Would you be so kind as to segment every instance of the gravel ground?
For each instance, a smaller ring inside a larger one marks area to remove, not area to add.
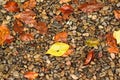
[[[17,14],[15,13],[9,13],[3,8],[3,4],[5,4],[7,0],[0,0],[0,24],[2,24],[2,22],[6,23],[11,31],[11,34],[16,35],[15,38],[16,40],[10,44],[4,44],[6,45],[0,47],[0,80],[27,80],[24,76],[24,72],[31,71],[38,72],[39,74],[37,78],[34,80],[120,80],[120,53],[116,55],[115,59],[112,59],[106,48],[106,44],[103,35],[105,35],[107,32],[117,30],[115,29],[120,29],[120,22],[115,19],[113,12],[114,9],[120,9],[120,4],[119,0],[115,0],[115,2],[111,3],[105,0],[101,0],[105,5],[101,10],[94,12],[90,14],[86,14],[80,11],[75,11],[73,13],[69,20],[63,20],[62,24],[52,19],[56,16],[57,12],[59,13],[58,8],[63,4],[59,4],[59,0],[37,0],[37,5],[34,9],[34,10],[37,14],[36,19],[47,23],[49,30],[47,35],[43,35],[36,33],[35,29],[29,29],[35,33],[37,34],[33,37],[36,39],[30,42],[22,42],[12,29],[13,29],[13,23],[12,23],[14,20],[13,15]],[[67,57],[56,57],[44,54],[49,48],[50,45],[54,43],[53,40],[53,36],[57,33],[63,31],[63,30],[67,31],[69,36],[68,37],[68,44],[76,47],[74,53]],[[100,41],[100,45],[96,47],[95,48],[95,57],[91,62],[91,63],[85,66],[84,61],[88,52],[88,51],[92,48],[85,45],[85,41],[91,38],[98,38]],[[13,0],[16,1],[19,5],[21,4],[26,0]],[[77,10],[77,9],[76,5],[71,2],[69,4],[73,6],[75,10]],[[86,1],[84,0],[79,0],[80,3],[84,3]],[[43,9],[46,14],[47,15],[42,15]],[[99,53],[103,57],[98,57]]]

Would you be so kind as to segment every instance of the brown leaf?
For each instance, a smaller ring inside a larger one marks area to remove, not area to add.
[[[77,8],[80,10],[86,13],[92,13],[92,12],[100,10],[104,5],[102,3],[94,2],[96,1],[92,2],[94,1],[90,2],[87,2],[83,4],[82,4]]]
[[[64,5],[60,8],[58,9],[62,12],[64,20],[65,19],[69,19],[69,15],[74,11],[73,7],[70,5]]]
[[[13,43],[14,37],[10,35],[7,37],[6,38],[5,43],[10,44],[12,41]]]
[[[35,37],[31,34],[26,34],[28,33],[24,34],[26,33],[20,35],[20,40],[25,41],[32,41],[34,38]]]
[[[34,26],[36,24],[36,20],[35,19],[36,15],[32,10],[28,9],[26,9],[26,10],[16,15],[15,14],[15,18],[16,18],[23,22],[27,24],[30,24]]]
[[[120,19],[120,10],[114,10],[113,13],[114,11],[114,15],[116,19]]]
[[[8,1],[4,6],[5,9],[10,12],[18,12],[19,10],[18,4],[16,2],[12,1]]]
[[[57,33],[54,37],[54,39],[57,43],[59,41],[63,42],[67,42],[67,38],[68,34],[67,32],[59,32],[61,33]]]
[[[33,80],[38,77],[38,73],[30,71],[31,72],[26,72],[24,75],[24,77],[30,80]]]
[[[88,52],[87,57],[85,60],[84,65],[86,65],[90,63],[94,55],[94,50],[92,50]]]
[[[106,33],[106,40],[107,44],[109,47],[108,46],[108,51],[111,53],[119,53],[119,50],[117,46],[117,42],[116,42],[115,38],[114,38],[112,33],[108,33],[107,35]]]
[[[15,19],[13,28],[16,33],[21,33],[25,30],[24,29],[22,22],[18,21],[20,20],[16,20]]]
[[[62,22],[63,19],[62,16],[58,15],[56,17],[55,15],[55,20],[59,22]]]
[[[23,6],[22,6],[24,10],[27,9],[33,9],[36,5],[36,0],[29,0],[25,2],[24,2]]]
[[[48,29],[45,22],[38,22],[36,26],[35,27],[39,32],[41,34],[46,34],[48,30]]]
[[[10,30],[8,29],[6,25],[1,25],[0,28],[0,45],[4,45],[3,44],[7,38],[10,34]]]

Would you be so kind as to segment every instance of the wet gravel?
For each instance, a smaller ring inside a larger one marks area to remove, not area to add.
[[[36,33],[35,38],[35,40],[30,42],[23,42],[19,40],[19,38],[12,29],[13,29],[13,23],[12,23],[14,20],[13,15],[15,15],[15,13],[8,13],[3,7],[7,0],[0,0],[0,24],[2,24],[2,22],[6,23],[11,31],[11,34],[15,35],[15,41],[10,44],[4,44],[6,45],[0,47],[0,80],[28,80],[24,77],[24,73],[28,71],[32,71],[40,73],[39,74],[39,76],[34,80],[120,80],[120,53],[115,56],[115,59],[112,59],[106,49],[106,45],[104,35],[108,32],[113,31],[117,29],[120,29],[120,23],[119,21],[115,19],[113,12],[114,9],[120,9],[120,4],[119,0],[114,1],[116,2],[111,3],[106,0],[96,0],[103,2],[105,5],[101,10],[94,12],[90,14],[86,14],[80,11],[75,11],[74,11],[69,20],[65,20],[61,23],[58,22],[54,20],[54,17],[60,13],[57,9],[63,4],[59,4],[59,0],[36,0],[37,2],[37,6],[33,9],[36,13],[37,14],[36,19],[42,21],[46,22],[49,29],[48,34],[46,35],[37,34],[35,30],[31,30]],[[68,37],[68,41],[69,45],[75,46],[75,52],[69,56],[67,57],[56,57],[48,55],[45,54],[51,44],[53,44],[53,36],[57,33],[62,31],[67,31],[69,36]],[[91,62],[91,63],[85,66],[84,63],[87,53],[91,48],[91,47],[85,45],[85,41],[91,38],[98,38],[100,41],[100,45],[96,47],[95,48],[96,55],[94,59]],[[75,10],[77,10],[77,5],[72,2],[68,3],[73,6]],[[26,0],[13,0],[20,4],[21,4]],[[102,52],[102,57],[97,57],[97,56],[99,52]],[[81,3],[85,2],[85,0],[79,0],[80,4]]]

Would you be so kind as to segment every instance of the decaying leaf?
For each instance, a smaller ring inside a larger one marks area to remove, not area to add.
[[[120,45],[120,30],[116,31],[113,32],[113,36],[116,40],[118,45],[119,43]]]
[[[84,65],[86,65],[90,63],[94,55],[94,50],[92,50],[88,52],[87,57],[85,60]]]
[[[45,22],[38,22],[36,26],[35,27],[39,32],[41,34],[46,34],[48,30],[48,29]]]
[[[24,33],[20,35],[20,40],[25,41],[32,41],[34,38],[35,37],[31,34],[29,34],[25,33],[27,34]]]
[[[24,77],[30,80],[33,80],[38,77],[38,73],[30,71],[31,72],[26,72],[24,75]]]
[[[54,43],[46,53],[46,54],[50,54],[54,56],[61,56],[65,53],[66,53],[69,48],[69,45],[65,43],[59,42],[55,42],[57,43]]]
[[[108,33],[107,35],[106,33],[106,40],[107,44],[109,47],[108,46],[108,51],[111,53],[119,53],[119,50],[117,46],[117,42],[116,42],[115,38],[114,38],[112,33]]]
[[[18,4],[16,2],[12,1],[8,1],[4,6],[5,9],[10,12],[18,12],[19,10]]]
[[[21,21],[27,24],[30,24],[34,26],[36,24],[36,20],[35,19],[36,15],[32,10],[28,9],[25,9],[27,10],[23,11],[20,13],[16,15],[15,14],[15,18],[16,18]]]
[[[104,5],[101,3],[99,3],[95,1],[90,1],[92,2],[87,2],[83,4],[82,4],[77,8],[80,10],[86,13],[89,13],[100,10]]]
[[[114,10],[113,13],[114,11],[114,15],[116,19],[120,19],[120,10]]]
[[[36,0],[29,0],[25,2],[24,1],[23,8],[24,9],[33,9],[36,5]]]
[[[58,9],[62,12],[64,20],[65,19],[69,19],[69,15],[74,11],[73,7],[70,5],[64,5],[60,8]]]
[[[7,38],[9,35],[10,37],[10,32],[6,25],[1,25],[0,28],[0,45],[4,45],[3,44]]]
[[[65,3],[67,3],[71,1],[72,0],[60,0],[59,4],[60,2],[60,4]]]
[[[21,33],[25,30],[24,29],[22,22],[18,21],[20,20],[16,20],[15,19],[13,28],[16,33]]]
[[[92,39],[90,39],[86,40],[86,45],[88,45],[90,47],[95,47],[99,45],[99,40],[94,38]]]
[[[67,41],[67,36],[68,36],[67,32],[59,32],[61,33],[57,33],[54,37],[54,39],[57,43],[58,41],[65,42]]]

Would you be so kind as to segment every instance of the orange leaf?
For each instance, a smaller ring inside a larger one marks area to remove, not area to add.
[[[71,48],[68,50],[66,50],[68,51],[61,56],[66,57],[72,53],[73,53],[74,50]]]
[[[22,33],[24,29],[22,22],[18,21],[20,20],[15,20],[13,28],[16,33]]]
[[[34,72],[26,72],[24,75],[24,77],[30,79],[28,80],[33,80],[38,77],[38,73]]]
[[[33,9],[36,5],[36,0],[29,0],[25,2],[24,1],[23,8],[24,9]]]
[[[8,1],[4,6],[5,9],[10,12],[18,12],[19,10],[18,4],[16,2],[12,1]]]
[[[62,16],[58,15],[59,16],[55,16],[55,20],[59,21],[57,22],[62,22]]]
[[[61,33],[57,33],[54,37],[54,39],[57,43],[58,41],[65,42],[67,41],[67,36],[68,36],[67,32],[59,32]]]
[[[4,45],[3,44],[7,38],[10,34],[10,32],[8,28],[6,27],[8,26],[2,25],[0,27],[0,45]]]
[[[48,29],[45,22],[38,22],[36,26],[35,27],[39,32],[41,34],[46,34],[48,30]]]
[[[64,5],[60,8],[58,9],[62,12],[63,16],[64,19],[68,19],[70,17],[68,17],[74,10],[72,6],[70,5]]]
[[[30,41],[34,39],[34,36],[31,34],[21,34],[20,37],[21,40],[24,41]]]
[[[90,63],[94,55],[94,50],[92,50],[88,52],[87,57],[85,60],[84,64],[86,65]]]
[[[116,19],[120,19],[120,10],[115,10],[113,11]]]
[[[102,3],[98,3],[95,1],[91,1],[93,2],[87,2],[83,4],[82,4],[77,8],[80,10],[86,13],[90,13],[96,11],[97,11],[104,6],[103,5]]]
[[[15,14],[15,18],[16,18],[23,22],[27,24],[32,24],[34,26],[36,24],[36,20],[35,19],[36,15],[32,10],[28,9],[26,9],[26,10],[16,15]]]

